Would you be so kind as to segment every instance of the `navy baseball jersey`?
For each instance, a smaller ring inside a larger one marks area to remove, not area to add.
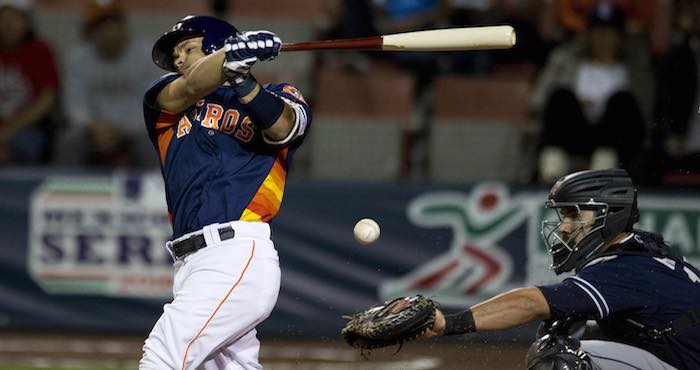
[[[651,327],[660,329],[687,312],[700,306],[700,273],[683,259],[672,259],[661,256],[645,255],[627,255],[623,254],[598,257],[582,268],[576,275],[566,278],[559,284],[539,287],[548,302],[553,320],[568,317],[595,319],[607,337],[636,345],[658,355],[659,351],[634,342],[622,325],[630,320]],[[700,369],[700,325],[673,336],[668,336],[669,344],[665,349],[668,356],[664,356],[662,351],[661,358],[672,363],[683,362],[688,368]],[[618,249],[646,243],[641,235],[633,234],[612,248]]]
[[[286,178],[293,154],[301,143],[311,120],[311,115],[308,105],[295,87],[286,83],[264,86],[267,90],[279,96],[292,107],[296,115],[296,139],[289,145],[280,148],[264,138],[246,112],[246,106],[239,102],[232,87],[222,86],[186,110],[177,114],[161,109],[156,103],[159,92],[168,84],[181,75],[172,72],[154,82],[144,96],[143,107],[146,126],[150,137],[160,157],[165,186],[167,205],[174,231],[174,238],[199,229],[206,225],[236,220],[251,221],[269,221],[278,213],[284,193]]]

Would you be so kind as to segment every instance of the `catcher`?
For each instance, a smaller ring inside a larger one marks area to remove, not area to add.
[[[574,270],[575,274],[556,284],[521,288],[504,293],[457,313],[446,314],[432,301],[421,296],[401,298],[353,315],[341,333],[350,345],[360,348],[375,348],[402,342],[410,339],[508,329],[536,320],[546,320],[543,335],[531,346],[527,356],[527,369],[683,370],[700,369],[700,271],[669,248],[660,235],[631,229],[638,219],[637,192],[626,171],[616,169],[573,173],[558,180],[549,193],[546,206],[556,212],[557,220],[543,222],[542,235],[553,260],[551,268],[558,274]],[[604,335],[604,340],[579,340],[571,338],[568,322],[595,320]]]

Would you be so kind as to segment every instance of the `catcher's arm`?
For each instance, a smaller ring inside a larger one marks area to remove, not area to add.
[[[471,331],[494,331],[512,328],[534,320],[544,320],[550,317],[549,305],[539,289],[532,287],[512,290],[475,305],[464,311],[453,314],[445,315],[437,308],[434,326],[421,337],[428,338],[435,336],[464,334]]]

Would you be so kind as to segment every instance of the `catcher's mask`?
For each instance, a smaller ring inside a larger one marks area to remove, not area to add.
[[[526,370],[600,370],[592,361],[589,355],[584,351],[580,349],[580,341],[569,336],[565,336],[546,334],[531,345],[526,356]]]
[[[628,173],[620,168],[610,170],[592,170],[573,173],[558,180],[551,189],[545,206],[555,211],[558,219],[552,220],[545,219],[542,224],[542,237],[552,259],[551,269],[560,274],[582,266],[596,256],[600,249],[622,232],[631,231],[634,223],[638,220],[637,199],[637,192]]]
[[[175,46],[179,42],[185,39],[195,37],[203,37],[202,44],[202,50],[205,55],[210,54],[223,47],[225,41],[229,36],[237,34],[238,30],[231,24],[223,20],[209,16],[187,16],[175,24],[172,29],[160,37],[155,44],[152,51],[152,58],[155,64],[161,68],[173,72],[177,71],[173,63],[172,53]]]

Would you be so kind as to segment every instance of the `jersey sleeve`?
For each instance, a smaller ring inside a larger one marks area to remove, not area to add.
[[[178,78],[180,74],[174,73],[170,73],[163,76],[151,84],[144,95],[143,102],[144,118],[147,130],[153,142],[157,136],[157,130],[174,125],[177,121],[176,118],[176,114],[166,111],[160,108],[157,103],[157,97],[161,90],[168,84]]]
[[[561,283],[538,287],[542,292],[549,305],[552,318],[557,319],[568,317],[578,317],[592,319],[602,319],[617,313],[637,311],[643,309],[647,310],[658,305],[650,283],[644,279],[649,274],[634,265],[634,259],[618,259],[587,267],[576,275],[564,279]]]
[[[287,137],[279,141],[272,140],[263,135],[263,139],[267,144],[279,146],[295,142],[296,144],[300,144],[307,132],[312,120],[312,115],[309,106],[298,89],[292,85],[287,83],[269,84],[264,86],[267,90],[276,94],[286,102],[293,110],[295,114],[295,120],[293,128]]]

